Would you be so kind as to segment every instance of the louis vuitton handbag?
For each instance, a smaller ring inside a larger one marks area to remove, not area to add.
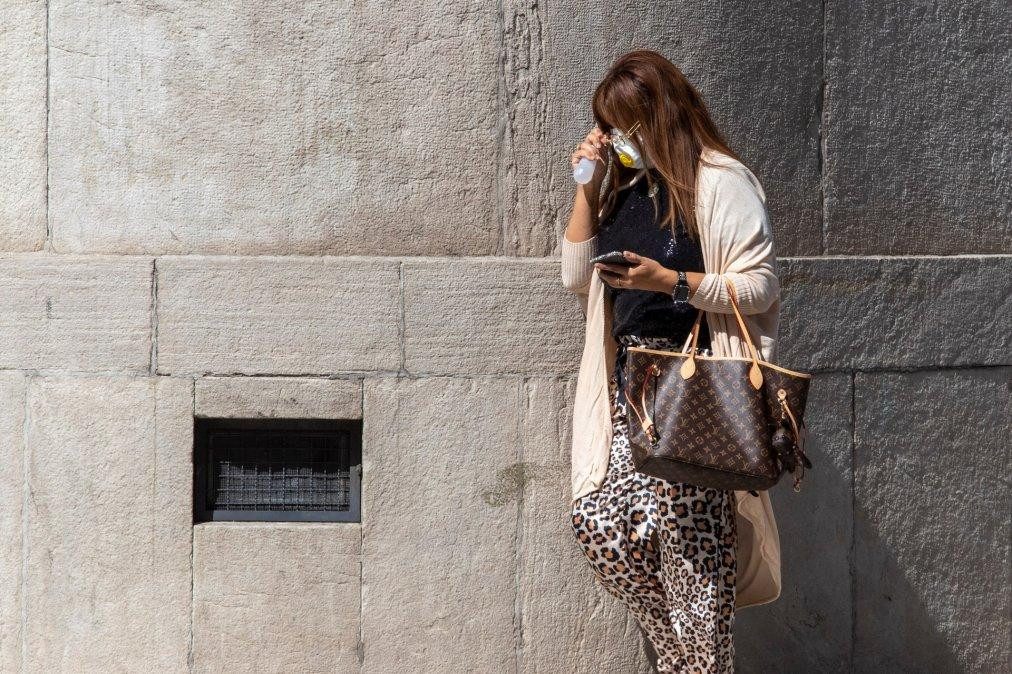
[[[772,488],[786,470],[794,474],[794,491],[799,491],[805,468],[812,466],[804,452],[805,430],[803,419],[811,375],[787,369],[762,360],[746,328],[732,283],[725,278],[741,334],[748,347],[749,358],[696,355],[696,347],[704,310],[699,311],[686,346],[681,352],[627,346],[624,377],[626,403],[640,421],[629,424],[629,439],[635,470],[651,476],[715,489],[757,491]]]

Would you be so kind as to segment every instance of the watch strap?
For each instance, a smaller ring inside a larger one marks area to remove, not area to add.
[[[673,287],[672,295],[675,302],[683,302],[687,301],[689,294],[689,288],[686,275],[684,271],[678,269],[677,273],[678,277],[678,281]]]

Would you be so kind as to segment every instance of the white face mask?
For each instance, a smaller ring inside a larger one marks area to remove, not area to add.
[[[629,135],[617,128],[613,128],[610,134],[611,144],[619,159],[623,166],[630,168],[641,169],[645,167],[645,159],[639,150],[639,148]],[[630,131],[630,134],[635,134],[636,139],[643,140],[638,132],[639,123],[637,122]]]

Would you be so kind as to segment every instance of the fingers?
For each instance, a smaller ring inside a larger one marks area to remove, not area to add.
[[[610,141],[610,136],[602,131],[598,126],[595,126],[588,136],[588,139],[602,144],[606,144]]]
[[[631,288],[631,283],[620,275],[615,274],[602,270],[600,274],[601,279],[610,286],[618,288]]]
[[[594,263],[597,268],[626,276],[632,275],[636,273],[641,265],[649,262],[651,260],[631,251],[623,251],[624,256],[627,260],[638,263],[634,265],[615,264],[600,262]]]
[[[656,284],[652,280],[651,259],[630,251],[623,251],[625,258],[638,263],[632,266],[610,264],[601,262],[595,263],[595,267],[600,271],[600,278],[613,287],[631,289],[653,289]]]
[[[605,270],[601,269],[599,274],[602,281],[613,287],[620,287],[620,280],[618,276],[611,273]]]
[[[607,263],[602,262],[598,262],[594,264],[600,270],[615,274],[620,274],[629,268],[620,265],[615,265]]]
[[[595,161],[601,160],[601,158],[598,152],[591,146],[586,147],[582,145],[571,157],[571,163],[575,166],[580,160],[580,158],[585,157]]]
[[[600,149],[608,143],[610,137],[605,134],[596,126],[587,137],[585,141],[596,149]]]
[[[579,156],[585,156],[595,160],[600,160],[601,158],[599,150],[601,144],[585,140],[579,147],[576,154]]]
[[[609,137],[600,130],[596,125],[594,128],[581,143],[571,157],[571,163],[575,166],[583,156],[593,160],[598,161],[602,159],[600,149],[609,142]]]
[[[631,251],[623,251],[623,256],[628,260],[634,262],[641,263],[641,256]]]

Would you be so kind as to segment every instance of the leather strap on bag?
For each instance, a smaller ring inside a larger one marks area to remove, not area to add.
[[[656,377],[660,374],[660,370],[653,364],[644,379],[640,392],[640,403],[643,410],[643,414],[641,414],[634,403],[635,399],[632,395],[631,384],[627,384],[625,391],[627,402],[627,407],[633,410],[646,434],[652,444],[656,445],[659,439],[654,423],[647,411],[646,396],[647,387],[649,380],[653,377],[655,381],[655,397],[656,395]]]
[[[763,375],[759,364],[760,356],[750,336],[741,313],[733,283],[729,278],[724,277],[731,302],[732,309],[736,318],[743,340],[747,345],[752,364],[749,373],[749,380],[752,386],[757,390],[763,386]],[[701,321],[705,311],[700,309],[693,325],[688,343],[688,352],[683,346],[683,352],[688,356],[683,363],[680,370],[681,376],[685,379],[692,377],[696,370],[695,358]]]

